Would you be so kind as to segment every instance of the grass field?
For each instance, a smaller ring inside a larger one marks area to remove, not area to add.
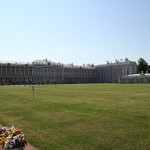
[[[57,85],[35,86],[35,99],[32,98],[32,86],[6,86],[0,87],[0,124],[7,126],[13,125],[22,129],[28,141],[33,145],[37,147],[41,150],[150,150],[150,84],[141,85],[139,84],[130,84],[126,85],[118,84],[85,84],[81,85]]]

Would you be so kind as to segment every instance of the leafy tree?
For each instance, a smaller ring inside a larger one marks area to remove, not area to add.
[[[148,63],[142,58],[141,57],[138,61],[137,69],[138,73],[141,73],[143,70],[143,74],[144,72],[145,74],[148,69]]]
[[[148,65],[148,73],[150,73],[150,65]]]

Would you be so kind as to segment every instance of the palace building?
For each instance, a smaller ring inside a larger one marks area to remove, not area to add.
[[[76,66],[72,64],[67,65],[50,61],[46,59],[44,60],[36,60],[31,63],[7,62],[0,62],[0,84],[4,85],[17,84],[25,84],[23,85],[30,84],[68,84],[89,83],[117,83],[121,80],[118,80],[123,76],[134,74],[136,73],[136,62],[132,61],[131,61],[126,58],[123,62],[123,60],[118,61],[117,59],[115,63],[106,62],[108,63],[104,65],[90,65]]]
[[[123,60],[118,61],[117,59],[115,62],[116,63],[106,62],[108,63],[104,65],[100,65],[96,66],[96,78],[98,83],[118,83],[119,81],[119,77],[125,76],[128,75],[135,74],[137,71],[136,62],[131,61],[126,58],[123,62]]]

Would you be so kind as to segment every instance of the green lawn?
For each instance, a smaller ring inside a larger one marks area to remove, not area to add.
[[[0,86],[0,124],[7,126],[13,125],[22,129],[28,141],[33,145],[37,147],[41,150],[150,150],[150,84],[130,84],[126,85],[120,84],[85,84],[81,85],[57,85],[35,86],[35,99],[32,98],[32,86]]]

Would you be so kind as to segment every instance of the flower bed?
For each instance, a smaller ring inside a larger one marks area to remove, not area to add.
[[[0,144],[2,148],[9,149],[22,149],[26,146],[24,145],[27,145],[27,141],[24,137],[24,136],[23,132],[19,129],[12,126],[13,127],[0,127]]]

